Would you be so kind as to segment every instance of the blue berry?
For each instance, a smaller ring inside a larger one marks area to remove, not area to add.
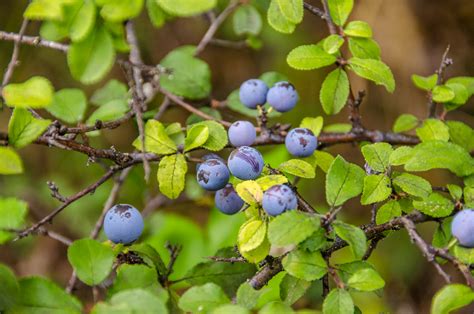
[[[296,128],[289,131],[285,139],[285,145],[287,149],[293,156],[300,157],[307,157],[313,154],[317,146],[317,139],[311,130],[304,128]]]
[[[225,160],[221,157],[218,155],[213,153],[209,153],[201,157],[201,160],[206,161],[210,159],[216,159],[222,161],[224,164],[225,162]],[[200,171],[199,170],[199,168],[202,163],[197,163],[196,166],[196,172]]]
[[[244,202],[236,192],[232,184],[228,184],[222,189],[217,191],[215,195],[215,204],[218,209],[223,213],[228,215],[232,215],[240,211],[240,210],[244,204]]]
[[[247,146],[241,146],[231,152],[228,160],[228,164],[230,172],[236,177],[243,180],[249,180],[257,178],[261,173],[263,169],[264,163],[263,158],[259,151],[251,147]]]
[[[223,188],[228,183],[230,175],[227,167],[223,161],[216,159],[208,159],[199,166],[197,173],[197,180],[200,186],[207,190],[212,191],[216,191]]]
[[[474,248],[474,210],[470,209],[464,209],[455,215],[451,225],[451,231],[453,236],[458,239],[460,245],[470,248]]]
[[[139,211],[131,205],[125,204],[117,204],[108,210],[104,219],[104,231],[108,239],[115,243],[129,244],[137,240],[142,233],[144,226],[144,221]]]
[[[256,109],[258,105],[263,105],[266,103],[266,99],[268,90],[268,86],[262,80],[256,79],[251,79],[246,81],[240,86],[239,95],[241,103],[247,107],[251,109]]]
[[[230,127],[228,133],[229,140],[232,145],[236,147],[243,146],[249,146],[253,144],[256,138],[256,132],[255,128],[253,124],[247,121],[235,121]]]
[[[285,112],[289,111],[294,108],[299,99],[298,93],[292,84],[288,82],[282,81],[284,82],[279,82],[274,85],[268,92],[267,97],[267,101],[276,111],[281,112]]]
[[[297,206],[297,199],[295,194],[289,186],[285,185],[275,185],[265,191],[263,197],[262,202],[262,206],[266,213],[271,216],[277,216],[285,211],[295,209]]]

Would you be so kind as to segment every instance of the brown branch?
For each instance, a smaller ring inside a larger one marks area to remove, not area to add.
[[[220,13],[218,17],[213,20],[210,26],[198,45],[195,51],[194,55],[196,56],[200,54],[211,40],[217,31],[220,26],[231,13],[241,4],[241,0],[232,0],[224,10]]]
[[[321,0],[323,6],[324,12],[325,20],[327,24],[330,34],[337,34],[337,30],[335,25],[333,22],[331,17],[329,13],[329,9],[328,7],[327,0]]]
[[[440,65],[436,71],[436,74],[438,74],[437,82],[436,85],[440,85],[443,84],[444,80],[444,73],[446,68],[453,63],[452,59],[448,58],[447,58],[450,48],[450,46],[448,45],[441,59]],[[433,100],[431,92],[429,94],[429,117],[432,118],[436,116],[436,107],[437,103]]]
[[[38,229],[38,234],[44,236],[50,237],[50,238],[55,240],[67,246],[69,246],[72,244],[72,240],[56,232],[49,230],[48,230],[45,228],[42,227]]]
[[[323,19],[327,19],[327,16],[324,11],[315,6],[312,5],[306,2],[304,2],[304,9],[305,9],[309,12]]]
[[[21,25],[20,30],[18,36],[14,41],[14,45],[12,54],[11,59],[4,74],[2,84],[2,88],[7,85],[11,78],[12,77],[15,66],[17,66],[18,62],[20,43],[23,37],[25,32],[28,25],[28,20],[24,19]]]
[[[271,279],[276,275],[284,269],[281,262],[282,257],[274,259],[268,263],[262,268],[249,280],[249,284],[250,284],[252,288],[258,290],[264,287],[268,282]]]
[[[52,41],[45,40],[38,36],[22,36],[19,34],[2,31],[0,31],[0,40],[13,41],[17,41],[23,44],[39,47],[44,47],[53,49],[58,50],[63,52],[67,52],[70,46]]]
[[[246,259],[242,257],[229,257],[229,258],[217,256],[210,256],[206,258],[216,262],[235,263],[247,263]]]
[[[210,44],[216,46],[227,48],[238,49],[240,49],[248,47],[248,45],[246,41],[245,40],[237,41],[226,40],[224,39],[212,38],[209,43]]]
[[[54,198],[58,199],[59,201],[63,203],[66,202],[66,198],[60,194],[59,189],[55,183],[51,181],[47,181],[47,184],[51,192],[51,196]]]

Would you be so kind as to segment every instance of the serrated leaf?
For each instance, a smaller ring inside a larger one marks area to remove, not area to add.
[[[69,36],[73,42],[81,41],[87,37],[93,29],[95,24],[96,18],[96,8],[94,2],[91,0],[81,1],[76,3],[78,4],[72,6],[71,13],[66,6],[65,11],[65,15],[71,15],[71,19],[68,22]]]
[[[361,259],[364,255],[367,249],[367,245],[366,241],[367,241],[365,234],[361,229],[355,226],[338,221],[334,221],[333,226],[335,231],[338,236],[349,244],[355,259]]]
[[[363,38],[351,37],[348,39],[349,49],[353,57],[364,59],[373,59],[380,60],[381,51],[380,47],[374,39],[368,38]]]
[[[19,174],[23,172],[23,165],[22,161],[20,157],[12,148],[6,147],[0,147],[0,175],[8,175]]]
[[[345,36],[346,35],[352,37],[371,38],[372,36],[372,30],[369,24],[363,21],[350,21],[344,29]]]
[[[146,6],[149,18],[155,28],[160,28],[163,26],[166,21],[167,15],[164,11],[158,4],[159,3],[155,0],[146,0]]]
[[[454,204],[448,199],[438,193],[435,192],[431,194],[425,199],[420,201],[416,200],[413,201],[413,206],[419,211],[429,216],[437,218],[440,217],[445,217],[451,214],[454,209]]]
[[[344,38],[339,35],[333,34],[325,38],[323,42],[323,48],[326,52],[330,54],[334,54],[338,52],[340,47],[342,46],[344,42]]]
[[[351,314],[355,313],[354,310],[354,305],[350,293],[343,289],[333,289],[327,296],[324,300],[323,305],[323,314]]]
[[[434,74],[426,77],[413,74],[411,77],[412,81],[417,88],[427,91],[433,90],[432,89],[436,86],[438,78],[438,74]]]
[[[164,156],[160,161],[157,175],[160,191],[166,196],[171,199],[176,199],[180,194],[183,190],[185,185],[185,177],[187,170],[187,164],[185,158],[182,154],[177,154],[169,156]]]
[[[215,151],[219,151],[227,145],[228,141],[227,133],[222,125],[215,121],[207,120],[209,121],[202,121],[193,125],[203,125],[208,127],[209,131],[209,136],[206,142],[202,146],[208,150]]]
[[[266,239],[267,227],[266,223],[263,221],[255,219],[251,219],[242,225],[240,229],[238,235],[238,244],[240,252],[249,252],[255,249],[261,245]]]
[[[216,6],[217,2],[216,0],[157,0],[158,4],[168,13],[172,15],[177,16],[184,17],[191,16],[206,12]]]
[[[86,121],[86,125],[90,126],[95,125],[99,121],[103,122],[112,121],[118,119],[124,115],[124,114],[130,110],[127,102],[118,98],[117,100],[113,100],[101,106],[92,113]],[[95,136],[99,134],[99,131],[92,132],[88,132],[88,136]]]
[[[6,229],[17,229],[21,228],[24,224],[27,211],[27,203],[12,197],[4,198],[6,197],[0,197],[0,215],[2,218],[0,221],[0,245],[11,239],[15,236],[14,232],[7,231]]]
[[[87,106],[87,101],[86,96],[83,91],[79,89],[67,88],[68,89],[63,89],[56,92],[53,98],[51,105],[47,108],[48,112],[49,112],[57,118],[62,120],[68,123],[76,123],[80,121],[84,118],[85,111]]]
[[[401,188],[404,192],[417,197],[423,198],[427,198],[432,192],[432,188],[430,183],[425,179],[421,177],[411,174],[407,173],[403,173],[393,179],[393,184]]]
[[[317,166],[319,167],[326,173],[328,172],[331,165],[335,158],[329,153],[325,151],[316,150],[313,155],[315,157]]]
[[[91,286],[101,283],[109,274],[112,270],[112,266],[115,258],[115,256],[111,247],[100,243],[92,239],[82,239],[73,242],[71,246],[68,249],[68,259],[77,275],[80,280]]]
[[[263,242],[256,248],[250,251],[242,251],[240,252],[241,254],[248,262],[256,264],[260,262],[265,259],[268,255],[270,251],[270,244],[267,238],[265,238]]]
[[[326,179],[326,199],[329,205],[334,206],[342,205],[345,201],[358,195],[362,192],[362,189],[365,172],[357,165],[346,162],[343,157],[337,156],[329,168]]]
[[[389,159],[390,165],[395,166],[403,165],[411,159],[414,153],[414,151],[413,147],[407,146],[400,146],[393,151]]]
[[[293,32],[296,26],[296,24],[288,20],[283,14],[278,3],[278,0],[272,0],[268,8],[267,17],[268,22],[270,26],[279,32],[289,34]]]
[[[418,118],[415,116],[411,114],[403,114],[398,117],[393,126],[393,131],[398,133],[400,132],[404,132],[409,131],[415,128],[418,124]]]
[[[327,272],[327,266],[325,261],[320,252],[310,252],[302,250],[294,250],[284,257],[282,261],[282,264],[285,271],[294,277],[308,281],[311,281],[322,278]]]
[[[300,159],[291,159],[279,165],[278,169],[283,172],[286,173],[300,177],[305,178],[314,178],[315,176],[315,169],[307,162]]]
[[[203,125],[194,125],[190,127],[185,140],[184,147],[184,151],[186,152],[198,147],[202,146],[207,140],[209,136],[209,129],[207,126]]]
[[[463,84],[457,83],[447,83],[446,86],[452,90],[454,92],[455,96],[449,103],[445,104],[445,106],[446,110],[451,111],[458,108],[463,105],[468,101],[469,97],[469,93],[467,89]]]
[[[112,296],[112,297],[108,303],[100,302],[95,305],[91,313],[92,314],[104,314],[127,313],[162,313],[167,314],[168,310],[165,301],[163,299],[149,291],[142,289],[136,289],[138,288],[122,291]]]
[[[392,190],[390,180],[384,173],[379,175],[369,175],[364,178],[364,184],[363,191],[361,199],[361,204],[366,205],[374,203],[383,201],[388,198],[391,194]]]
[[[470,304],[474,301],[474,293],[470,287],[460,284],[451,284],[445,286],[435,294],[432,301],[431,310],[431,314],[445,314],[455,310],[466,306]]]
[[[369,268],[365,268],[358,271],[352,275],[349,279],[347,283],[349,287],[353,288],[360,291],[372,291],[380,289],[385,286],[385,282],[381,276],[373,269]]]
[[[0,286],[0,311],[7,311],[16,303],[19,296],[20,291],[20,287],[13,271],[8,267],[0,263],[0,281],[3,283]]]
[[[446,125],[448,126],[449,130],[449,136],[452,142],[462,147],[467,151],[470,151],[474,150],[474,130],[470,127],[462,122],[458,121],[446,121]]]
[[[247,180],[242,182],[238,184],[237,185],[235,189],[238,194],[247,204],[254,205],[259,203],[262,201],[263,193],[262,189],[259,184],[255,181],[251,180]]]
[[[343,69],[338,68],[332,71],[325,79],[321,87],[320,96],[320,100],[323,108],[326,114],[336,114],[340,112],[344,107],[347,102],[350,90],[349,86],[349,82],[347,74]]]
[[[35,76],[22,83],[13,83],[5,86],[2,91],[2,96],[8,106],[24,108],[43,108],[48,106],[51,104],[53,97],[54,89],[50,81],[43,77]]]
[[[108,290],[108,295],[111,296],[125,290],[135,289],[139,288],[164,297],[166,302],[168,295],[160,285],[158,279],[158,274],[156,269],[148,265],[140,264],[122,264],[117,269],[117,275],[112,286]]]
[[[276,0],[278,3],[280,10],[285,18],[292,23],[297,24],[301,22],[303,18],[303,0]]]
[[[169,154],[173,153],[177,151],[177,147],[175,143],[171,140],[167,134],[163,125],[158,121],[151,119],[146,122],[145,128],[145,149],[150,152],[153,152],[157,154]],[[140,150],[142,149],[142,144],[139,137],[133,143],[134,147]]]
[[[97,26],[83,41],[72,43],[68,50],[67,59],[69,68],[72,75],[75,79],[85,84],[92,84],[98,82],[106,75],[113,65],[115,58],[115,52],[111,36],[104,26]]]
[[[359,76],[372,81],[379,85],[385,86],[386,90],[391,93],[395,90],[395,81],[392,73],[389,67],[381,61],[377,60],[369,59],[363,59],[354,57],[354,58],[349,59],[350,68]]]
[[[303,45],[293,49],[287,56],[287,63],[292,67],[299,70],[311,70],[321,68],[332,64],[336,61],[336,57],[324,51],[320,45]]]
[[[389,221],[393,218],[400,216],[402,212],[400,205],[397,201],[393,200],[390,200],[382,206],[377,210],[376,219],[376,224],[381,224],[385,223]]]
[[[463,247],[459,245],[455,245],[453,249],[453,255],[462,263],[469,265],[474,263],[474,249],[472,248]]]
[[[248,309],[253,309],[257,304],[259,298],[262,294],[264,291],[260,290],[256,290],[247,282],[242,283],[237,291],[236,298],[237,305],[238,304]]]
[[[9,144],[16,148],[20,148],[26,146],[36,140],[48,127],[51,123],[50,120],[34,118],[32,114],[28,110],[21,108],[15,108],[14,110],[8,126],[8,140]]]
[[[447,84],[451,84],[456,83],[461,84],[467,89],[469,97],[472,97],[470,96],[474,95],[474,77],[460,76],[462,77],[453,77],[447,80],[446,83]]]
[[[306,117],[301,120],[299,128],[306,128],[312,131],[315,136],[319,136],[321,132],[323,125],[324,121],[323,117],[319,116],[314,118],[312,117]]]
[[[452,143],[441,141],[429,141],[416,145],[411,153],[411,157],[405,164],[405,170],[410,171],[425,171],[437,168],[442,169],[447,169],[459,176],[467,176],[474,173],[474,159],[461,147]]]
[[[268,230],[268,238],[271,244],[277,246],[296,245],[303,241],[314,233],[320,227],[319,219],[297,211],[288,211],[278,216],[269,223]]]
[[[263,191],[264,191],[275,185],[278,185],[283,184],[288,182],[288,180],[285,176],[281,175],[268,175],[257,179],[256,181],[260,186],[262,190]]]
[[[450,87],[442,85],[438,85],[433,88],[432,93],[432,97],[433,101],[440,103],[444,103],[453,100],[455,96],[454,92]]]
[[[280,296],[282,301],[287,305],[291,305],[300,299],[304,295],[311,285],[311,282],[293,277],[293,276],[286,274],[283,278],[280,284]]]
[[[262,20],[259,12],[254,6],[249,4],[250,5],[243,5],[238,8],[235,12],[233,16],[233,28],[235,33],[239,36],[247,34],[254,35],[258,35],[262,28]]]
[[[123,83],[117,80],[113,79],[109,81],[104,86],[94,92],[90,99],[91,103],[97,106],[105,105],[115,100],[120,100],[126,102],[128,101],[128,95],[127,86]]]
[[[432,140],[438,140],[447,142],[449,139],[449,129],[444,122],[437,119],[426,119],[423,123],[423,125],[416,130],[416,132],[421,141],[424,142]]]
[[[124,21],[129,20],[138,16],[143,8],[144,0],[123,0],[119,1],[103,1],[102,7],[100,11],[100,14],[106,21],[115,23]]]
[[[331,17],[334,23],[339,26],[343,26],[345,23],[352,10],[353,6],[353,0],[329,0],[328,2],[328,6]]]
[[[30,3],[24,12],[23,17],[30,20],[45,20],[62,21],[64,13],[63,10],[63,5],[62,1],[54,0],[35,0]]]

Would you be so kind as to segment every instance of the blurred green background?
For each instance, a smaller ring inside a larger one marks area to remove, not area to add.
[[[355,90],[367,90],[367,95],[362,106],[363,123],[370,128],[389,130],[397,116],[403,113],[412,113],[423,119],[427,111],[427,96],[414,88],[410,80],[410,74],[428,75],[434,72],[447,45],[451,44],[451,53],[454,63],[447,71],[447,76],[474,75],[474,0],[359,0],[350,18],[365,20],[373,27],[375,37],[382,49],[382,59],[392,68],[397,84],[396,90],[391,96],[382,88],[351,76]],[[138,166],[129,174],[118,201],[128,203],[142,209],[148,205],[144,239],[166,255],[165,242],[180,243],[185,247],[178,260],[174,279],[182,278],[189,267],[215,252],[219,247],[234,245],[238,228],[244,219],[243,215],[228,218],[213,209],[213,195],[200,189],[193,180],[194,165],[190,165],[190,173],[186,193],[175,202],[163,202],[157,209],[151,201],[161,200],[154,175],[149,186],[143,181],[143,169]],[[260,50],[226,48],[209,46],[201,57],[211,65],[213,86],[212,99],[223,100],[246,79],[257,77],[267,71],[278,71],[288,76],[299,92],[301,100],[296,110],[279,117],[278,121],[296,124],[305,116],[323,115],[319,100],[319,88],[328,70],[301,72],[290,69],[286,63],[286,54],[297,45],[317,42],[328,34],[325,22],[307,13],[304,21],[292,35],[282,35],[265,25],[261,38],[264,44]],[[404,231],[398,231],[382,242],[369,261],[375,264],[387,283],[383,294],[354,294],[355,303],[366,313],[428,313],[432,295],[444,284],[433,269],[410,242]],[[105,172],[99,163],[88,163],[87,157],[80,154],[41,146],[32,145],[19,151],[25,163],[26,174],[0,177],[0,196],[13,196],[26,200],[30,206],[30,222],[36,221],[58,206],[58,201],[50,197],[46,181],[54,181],[63,195],[71,195],[98,179]],[[66,259],[66,246],[39,235],[0,247],[0,262],[10,265],[19,276],[38,275],[49,276],[64,286],[72,270]],[[182,45],[198,43],[209,25],[205,17],[196,17],[170,21],[160,29],[154,29],[144,11],[136,25],[143,58],[147,64],[156,64],[171,50]],[[69,87],[82,88],[89,96],[113,77],[125,83],[122,71],[117,65],[102,82],[91,86],[83,86],[71,78],[64,54],[50,49],[21,46],[20,62],[11,81],[20,82],[34,75],[42,75],[51,80],[57,90]],[[100,212],[112,185],[109,181],[95,192],[70,206],[56,219],[50,228],[72,239],[77,239],[88,235]],[[137,136],[136,125],[132,121],[118,129],[105,131],[100,136],[91,140],[93,146],[106,148],[113,146],[122,151],[132,151],[131,143]],[[1,0],[0,5],[0,30],[18,32],[27,0]],[[323,173],[318,171],[316,181],[301,180],[299,187],[302,194],[318,208],[325,210]],[[343,217],[352,223],[359,224],[369,221],[370,209],[350,201],[344,208]],[[469,104],[448,115],[448,119],[457,119],[474,126],[474,104],[472,100]],[[297,303],[297,307],[320,308],[320,284],[315,284],[306,297]],[[346,159],[361,164],[362,158],[357,148],[345,145],[329,148],[332,154],[343,154]],[[267,163],[276,164],[289,156],[283,147],[267,147],[263,150]],[[171,107],[162,119],[164,123],[177,121],[184,123],[188,114],[177,107]],[[0,42],[0,71],[4,71],[10,59],[12,42]],[[456,181],[445,171],[425,174],[435,186]],[[218,38],[237,40],[228,21],[217,34]],[[347,122],[347,110],[334,117],[323,116],[326,124]],[[0,131],[6,132],[10,111],[0,111]],[[429,242],[435,224],[431,223],[419,228]],[[233,121],[243,117],[225,109],[221,114],[225,120]],[[91,300],[90,289],[80,285],[78,293],[83,299]],[[38,35],[39,23],[32,22],[26,31],[30,35]],[[343,260],[349,257],[343,250],[334,255],[334,260]],[[276,297],[268,288],[267,294],[260,302]],[[161,99],[157,98],[149,105],[156,109]],[[210,104],[210,99],[196,103],[202,107]],[[319,1],[307,1],[318,6]]]

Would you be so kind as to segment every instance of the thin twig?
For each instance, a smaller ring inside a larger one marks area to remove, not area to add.
[[[442,56],[440,64],[436,72],[438,75],[437,81],[437,85],[439,85],[443,84],[444,80],[444,74],[445,70],[448,66],[452,64],[452,59],[447,58],[450,49],[450,45],[448,45]],[[436,107],[437,103],[433,100],[432,95],[433,94],[429,93],[429,117],[433,119],[436,115]]]
[[[68,52],[69,46],[67,45],[52,41],[45,40],[38,36],[20,36],[20,34],[6,32],[4,31],[0,31],[0,40],[13,41],[18,41],[22,44],[25,44],[33,46],[50,48],[64,52]]]
[[[12,54],[11,59],[8,65],[5,73],[3,77],[2,86],[2,88],[7,85],[11,78],[15,67],[18,63],[19,52],[20,44],[25,32],[28,25],[28,20],[24,19],[21,25],[20,30],[18,35],[19,35],[14,41],[14,45]]]

